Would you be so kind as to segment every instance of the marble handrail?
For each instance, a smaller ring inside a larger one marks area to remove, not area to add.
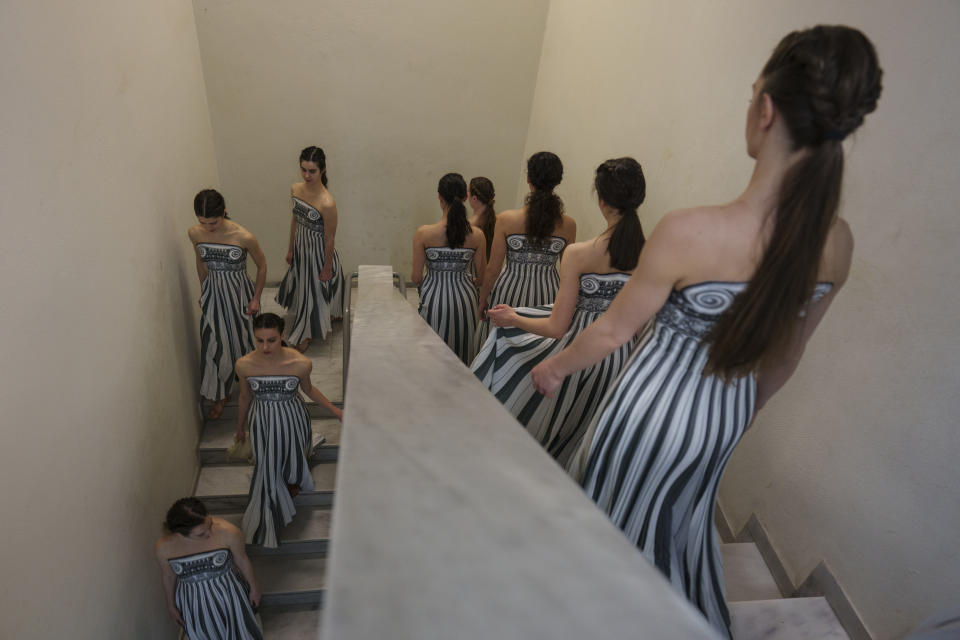
[[[413,639],[426,640],[614,638],[675,639],[717,638],[702,616],[650,565],[468,370],[394,288],[391,267],[361,266],[354,307],[348,393],[340,451],[321,637],[327,640]]]

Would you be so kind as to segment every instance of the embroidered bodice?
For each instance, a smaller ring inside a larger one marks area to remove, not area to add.
[[[559,258],[566,245],[566,241],[562,238],[554,236],[547,239],[541,244],[532,244],[525,234],[512,234],[506,237],[506,259],[508,263],[521,264],[536,264],[548,266],[554,266]]]
[[[431,271],[466,271],[474,259],[475,249],[467,248],[431,247],[425,250],[427,265]]]
[[[297,376],[289,375],[271,375],[269,376],[248,376],[247,381],[257,401],[288,401],[296,398],[300,381]]]
[[[245,249],[236,245],[200,242],[196,245],[198,253],[208,270],[217,271],[242,271],[246,269],[246,259],[247,253]]]
[[[617,272],[618,273],[600,274],[590,273],[582,274],[579,279],[579,289],[576,307],[577,311],[597,312],[601,313],[607,310],[612,301],[630,278],[630,274]]]
[[[732,304],[736,296],[747,288],[747,282],[705,282],[692,285],[673,291],[656,316],[657,323],[666,326],[694,338],[703,339],[714,326],[719,318]],[[828,293],[833,285],[829,283],[817,283],[811,300],[815,302]]]
[[[233,567],[231,550],[225,548],[169,559],[168,563],[179,581],[189,583],[200,582],[216,578],[230,571]]]
[[[294,196],[292,198],[294,203],[293,214],[296,218],[297,223],[322,234],[324,230],[324,225],[322,216],[317,209],[305,201]]]

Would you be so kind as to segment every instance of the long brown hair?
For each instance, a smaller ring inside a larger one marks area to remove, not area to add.
[[[470,226],[466,218],[466,211],[463,202],[467,195],[467,189],[465,181],[460,173],[448,173],[441,178],[438,184],[438,194],[448,206],[446,231],[447,245],[451,248],[457,248],[462,247],[470,230]]]
[[[827,236],[834,222],[840,197],[844,162],[842,140],[861,125],[865,116],[875,109],[881,90],[882,73],[873,44],[858,30],[843,26],[820,26],[789,34],[780,42],[761,72],[762,92],[768,94],[788,128],[795,150],[806,149],[806,154],[793,164],[784,176],[773,217],[773,232],[754,277],[720,318],[707,338],[711,348],[705,371],[729,379],[754,371],[768,358],[776,358],[786,352],[798,327],[800,314],[813,292]]]
[[[469,184],[469,194],[477,197],[480,203],[484,205],[484,209],[480,215],[479,226],[485,237],[487,256],[489,257],[492,245],[496,219],[496,214],[494,209],[495,197],[495,192],[493,182],[485,177],[474,177]]]
[[[554,188],[561,183],[563,172],[563,167],[559,157],[552,153],[544,151],[533,154],[527,161],[527,176],[533,190],[526,198],[527,215],[525,233],[531,243],[540,244],[549,238],[558,224],[563,220],[564,205],[560,197],[553,192]]]

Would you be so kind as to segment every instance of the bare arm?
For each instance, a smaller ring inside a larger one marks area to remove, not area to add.
[[[158,543],[155,551],[158,564],[161,574],[161,580],[167,607],[168,615],[181,627],[185,626],[182,616],[177,607],[175,601],[175,588],[177,579],[165,556],[160,552],[160,544]]]
[[[578,336],[570,346],[557,355],[546,360],[534,368],[532,372],[535,388],[550,397],[565,377],[601,360],[633,337],[660,308],[667,299],[674,285],[682,275],[682,263],[685,252],[678,248],[687,246],[685,238],[667,216],[657,227],[645,245],[634,273],[603,315]]]
[[[489,297],[504,261],[506,252],[506,238],[504,228],[504,219],[498,218],[495,224],[494,237],[488,262],[482,278],[482,285],[479,296],[480,306],[480,318],[484,319],[489,303]]]
[[[254,315],[260,312],[260,298],[265,284],[267,273],[267,265],[265,256],[259,244],[254,236],[250,233],[247,247],[249,253],[257,267],[254,296],[249,302],[246,311],[247,315]]]
[[[423,239],[422,229],[418,229],[415,233],[413,241],[413,249],[412,258],[413,264],[411,278],[411,282],[415,285],[420,285],[424,278],[423,274],[425,259],[425,245]]]
[[[545,337],[556,338],[563,336],[568,329],[574,313],[579,287],[579,277],[582,271],[576,248],[568,247],[560,266],[560,284],[550,316],[542,318],[532,318],[519,315],[508,305],[498,305],[488,311],[488,316],[495,325],[501,327],[516,327],[524,331]]]
[[[254,607],[258,607],[261,599],[261,591],[255,576],[252,565],[245,551],[245,541],[241,530],[229,522],[221,521],[226,541],[234,557],[234,562],[249,586],[249,602]]]
[[[481,229],[475,229],[475,233],[479,234],[478,243],[479,243],[474,255],[474,263],[476,276],[475,281],[475,286],[481,286],[485,280],[486,258],[486,241],[485,236]]]
[[[338,219],[337,209],[335,203],[330,207],[324,207],[321,213],[324,224],[324,254],[325,258],[319,279],[323,282],[329,281],[332,277],[332,268],[335,245],[335,237],[337,229]]]
[[[304,372],[299,376],[300,380],[300,387],[306,396],[318,404],[328,409],[336,417],[342,421],[343,416],[343,412],[331,402],[317,389],[312,384],[310,377],[312,370],[313,364],[311,360],[304,358],[307,360]]]
[[[199,281],[200,281],[201,285],[207,276],[208,272],[207,268],[201,257],[197,248],[197,242],[195,239],[191,230],[188,230],[188,237],[194,246],[195,252],[196,264]]]
[[[288,252],[286,258],[286,263],[291,264],[294,250],[296,227],[296,216],[291,214],[290,230],[289,235]],[[292,186],[291,189],[291,196],[294,196],[294,191]]]
[[[238,360],[235,370],[239,380],[237,439],[241,442],[245,440],[246,434],[246,426],[251,399],[251,392],[246,377],[246,367]]]

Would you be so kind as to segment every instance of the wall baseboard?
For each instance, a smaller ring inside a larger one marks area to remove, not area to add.
[[[752,513],[738,534],[734,534],[730,524],[718,501],[714,519],[718,533],[724,542],[751,542],[755,543],[783,597],[813,597],[822,596],[831,607],[838,620],[851,640],[874,640],[850,600],[826,562],[821,561],[800,585],[794,585],[780,557],[765,528],[756,515]]]

